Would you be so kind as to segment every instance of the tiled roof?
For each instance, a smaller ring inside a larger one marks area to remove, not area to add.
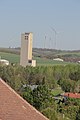
[[[80,93],[68,93],[70,92],[66,93],[63,95],[71,98],[80,98]]]
[[[0,80],[0,120],[48,120],[47,118],[38,111],[32,106],[27,102],[20,96],[10,87],[1,79]]]

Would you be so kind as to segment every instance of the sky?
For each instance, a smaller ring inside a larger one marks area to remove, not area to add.
[[[0,47],[20,47],[21,45],[21,33],[28,32],[33,32],[33,47],[40,48],[48,48],[64,50],[79,50],[80,48],[80,0],[0,0]]]

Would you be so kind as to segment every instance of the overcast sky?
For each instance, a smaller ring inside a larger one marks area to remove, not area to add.
[[[50,48],[54,48],[68,50],[80,49],[80,0],[0,0],[0,47],[10,47],[8,46],[15,47],[20,47],[20,41],[21,43],[20,36],[21,38],[21,33],[28,32],[33,32],[33,47],[44,48],[42,47]],[[55,33],[56,30],[56,35]]]

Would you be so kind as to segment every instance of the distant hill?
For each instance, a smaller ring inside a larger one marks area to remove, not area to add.
[[[75,62],[80,61],[80,50],[72,50],[74,51],[66,50],[61,50],[49,49],[37,48],[33,48],[33,57],[44,58],[53,60],[55,58],[60,58],[64,60],[66,62]],[[0,52],[12,53],[15,54],[20,55],[20,48],[0,48]]]

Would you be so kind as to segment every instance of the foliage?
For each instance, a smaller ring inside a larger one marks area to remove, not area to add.
[[[43,109],[42,113],[47,117],[50,119],[48,120],[58,120],[58,116],[56,110],[55,112],[54,108],[45,108],[47,109]]]
[[[61,86],[63,91],[68,92],[74,92],[75,88],[75,81],[69,80],[59,80],[58,82],[60,86]]]
[[[54,99],[53,96],[53,92],[58,88],[62,88],[63,91],[70,92],[76,92],[74,91],[80,92],[80,80],[79,76],[80,70],[80,65],[69,65],[63,66],[65,65],[49,66],[42,66],[32,67],[28,66],[25,68],[19,65],[15,64],[15,65],[4,66],[0,66],[0,77],[6,82],[15,90],[25,99],[37,109],[47,116],[50,120],[53,120],[53,115],[55,119],[55,120],[59,119],[59,115],[61,119],[61,120],[63,119],[62,116],[64,113],[64,119],[66,120],[67,118],[75,120],[79,120],[80,113],[79,109],[80,103],[80,99],[69,99],[67,102],[67,104],[63,103],[57,104]],[[39,87],[32,89],[29,86],[29,85],[34,86],[32,85],[36,85]],[[24,87],[25,86],[27,87]]]
[[[76,115],[76,120],[80,120],[80,106],[79,109]]]
[[[33,105],[33,100],[32,89],[31,91],[30,86],[29,88],[28,86],[24,88],[23,92],[21,92],[21,96],[31,104]]]
[[[76,114],[79,108],[78,106],[73,106],[69,105],[71,106],[66,107],[63,109],[63,113],[64,113],[66,117],[70,118],[71,120],[75,120],[76,118]]]
[[[53,101],[54,103],[51,92],[48,88],[48,87],[44,85],[41,85],[39,86],[33,90],[33,100],[34,102],[33,107],[34,105],[37,109],[41,109],[39,110],[46,108],[51,106],[49,105],[53,105]]]

